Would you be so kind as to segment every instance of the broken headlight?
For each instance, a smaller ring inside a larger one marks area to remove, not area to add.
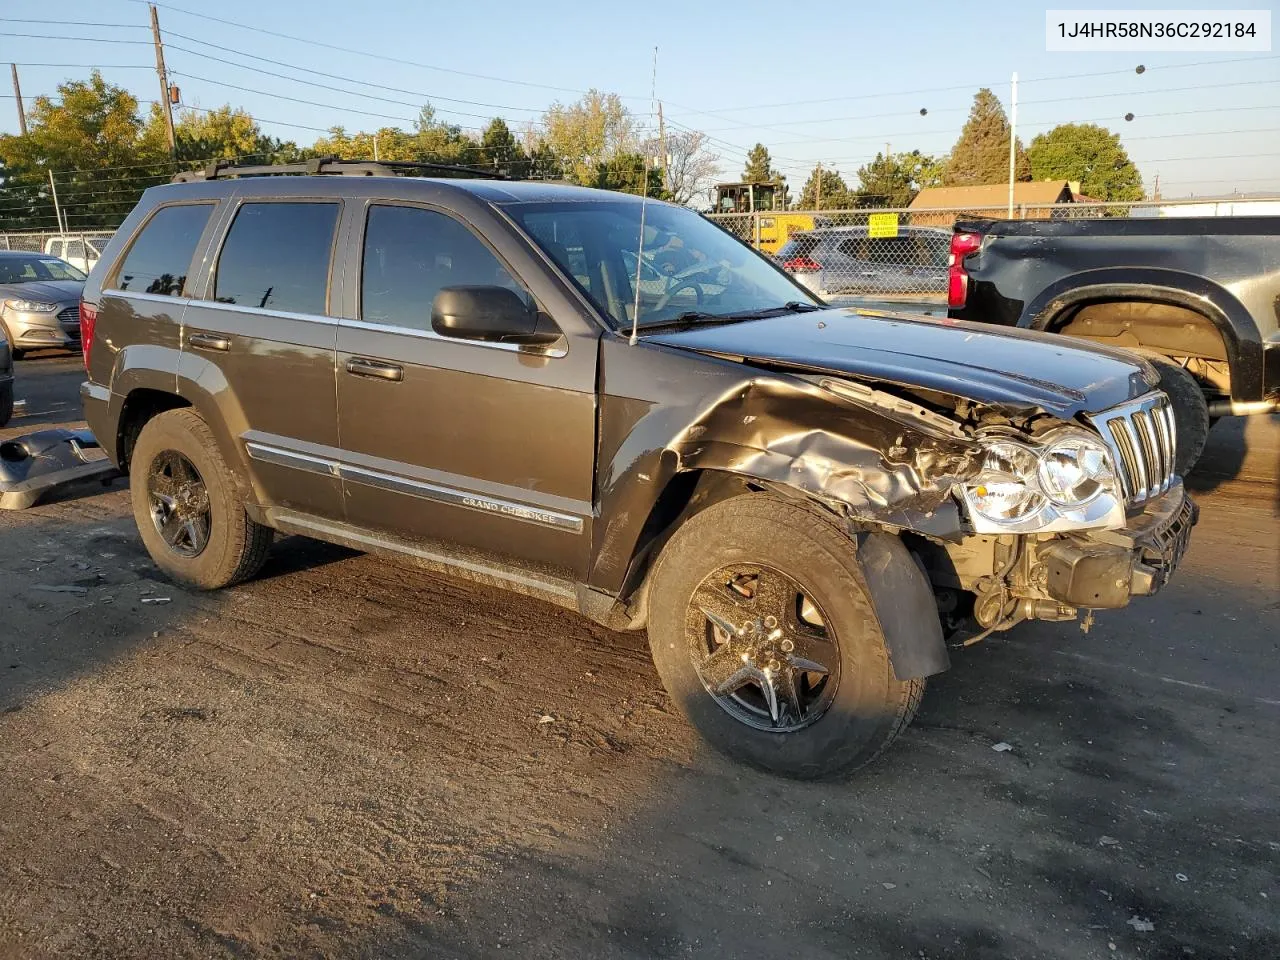
[[[963,488],[963,497],[976,533],[1029,533],[1124,525],[1124,513],[1110,453],[1102,440],[1086,430],[1068,427],[1044,436],[1038,444],[1004,437],[989,438],[985,443],[985,457],[981,473]]]

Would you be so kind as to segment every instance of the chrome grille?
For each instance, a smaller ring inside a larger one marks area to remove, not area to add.
[[[1176,431],[1171,408],[1167,398],[1161,391],[1144,396],[1133,402],[1090,416],[1091,420],[1113,452],[1124,498],[1129,505],[1136,505],[1167,492],[1173,480],[1176,443]]]
[[[74,338],[78,339],[80,335],[79,310],[78,306],[65,308],[58,313],[57,317],[64,332]]]

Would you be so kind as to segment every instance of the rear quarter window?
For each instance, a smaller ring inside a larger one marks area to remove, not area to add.
[[[810,235],[793,235],[779,250],[777,256],[784,259],[809,255],[818,245],[820,238]]]
[[[213,209],[213,204],[186,204],[161,208],[152,215],[128,249],[115,276],[115,288],[127,292],[169,296],[182,296],[196,248]]]

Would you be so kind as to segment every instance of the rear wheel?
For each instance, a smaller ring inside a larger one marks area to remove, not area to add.
[[[673,536],[659,559],[650,599],[649,643],[661,679],[678,707],[716,749],[770,771],[803,779],[848,773],[876,758],[909,723],[919,705],[925,681],[899,681],[894,676],[879,622],[851,540],[830,521],[802,507],[761,495],[746,495],[717,504],[690,520]],[[922,576],[914,565],[906,575]]]
[[[135,520],[144,543],[156,564],[174,580],[203,590],[218,589],[252,577],[263,566],[272,537],[272,530],[250,519],[207,423],[190,409],[177,409],[159,414],[144,425],[130,458],[130,488]]]

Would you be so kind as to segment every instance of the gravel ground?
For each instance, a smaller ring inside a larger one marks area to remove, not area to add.
[[[1088,635],[1073,625],[1033,624],[956,655],[954,670],[932,681],[919,719],[883,762],[846,784],[792,784],[712,756],[674,712],[653,673],[643,635],[611,633],[563,610],[301,539],[281,539],[259,580],[219,594],[186,593],[161,578],[137,541],[123,484],[0,518],[0,956],[651,957],[1258,958],[1280,957],[1280,683],[1280,512],[1275,478],[1229,480],[1210,471],[1201,479],[1203,516],[1185,565],[1166,594],[1099,618]],[[78,372],[72,359],[40,358],[18,365],[27,411],[1,437],[75,417]]]

